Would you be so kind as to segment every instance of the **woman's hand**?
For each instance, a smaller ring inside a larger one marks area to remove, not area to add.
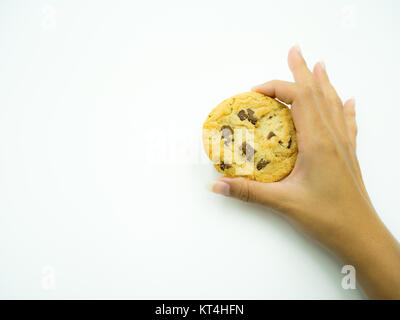
[[[379,219],[371,203],[364,185],[355,150],[357,130],[355,118],[355,103],[352,98],[343,104],[330,82],[323,63],[317,63],[312,73],[308,68],[298,47],[293,47],[288,54],[288,63],[294,77],[295,83],[275,80],[258,86],[252,89],[291,105],[293,119],[296,129],[299,153],[295,167],[288,177],[278,182],[272,183],[262,183],[242,178],[220,177],[213,185],[214,192],[269,206],[281,212],[299,227],[340,256],[347,263],[353,264],[356,268],[358,279],[372,298],[400,298],[400,252],[399,245]]]

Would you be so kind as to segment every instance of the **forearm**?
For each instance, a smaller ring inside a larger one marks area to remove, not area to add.
[[[400,245],[384,225],[378,217],[374,216],[366,219],[360,223],[341,248],[337,248],[336,252],[343,262],[355,266],[357,281],[359,282],[366,293],[372,299],[400,299]]]

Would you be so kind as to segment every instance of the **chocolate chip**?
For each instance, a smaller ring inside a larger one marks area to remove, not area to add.
[[[255,152],[256,152],[253,147],[249,144],[245,142],[243,142],[241,148],[240,146],[240,150],[245,157],[246,155],[247,160],[250,161],[253,157]]]
[[[287,148],[290,149],[292,142],[292,137],[291,137],[288,143],[288,144]]]
[[[228,169],[232,167],[230,164],[226,164],[222,161],[220,165],[220,169],[223,170]]]
[[[267,166],[270,162],[270,161],[263,159],[261,159],[257,164],[257,170],[260,170]]]
[[[268,140],[272,138],[273,136],[277,136],[276,135],[274,132],[270,131],[267,137]]]
[[[231,136],[233,135],[233,130],[229,125],[225,125],[221,127],[221,135],[223,139],[225,139],[224,143],[227,147],[233,140]]]
[[[230,137],[227,137],[224,142],[225,147],[226,146],[230,146],[228,145],[234,140]]]
[[[247,110],[248,116],[248,121],[252,123],[254,126],[257,122],[259,120],[254,116],[254,112],[253,110],[248,108]]]
[[[228,125],[223,125],[221,128],[221,133],[223,138],[229,137],[229,136],[233,134],[233,129]]]
[[[240,110],[238,114],[237,114],[240,120],[243,121],[248,118],[248,116],[244,110]]]
[[[250,122],[254,125],[256,125],[257,121],[259,120],[254,118],[252,119],[249,118],[248,121],[249,119],[249,123]]]

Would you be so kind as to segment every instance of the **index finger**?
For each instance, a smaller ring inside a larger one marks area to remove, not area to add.
[[[291,104],[294,102],[296,94],[296,86],[294,83],[278,80],[273,80],[257,86],[252,88],[253,91],[259,92],[273,98],[276,98],[283,102],[287,104]]]

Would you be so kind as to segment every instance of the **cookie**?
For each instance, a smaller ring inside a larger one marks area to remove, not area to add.
[[[295,164],[298,152],[295,128],[293,123],[290,109],[276,100],[257,92],[249,92],[236,95],[220,103],[208,116],[203,126],[203,142],[205,150],[218,172],[230,177],[241,176],[262,182],[272,182],[279,181],[290,173]]]

